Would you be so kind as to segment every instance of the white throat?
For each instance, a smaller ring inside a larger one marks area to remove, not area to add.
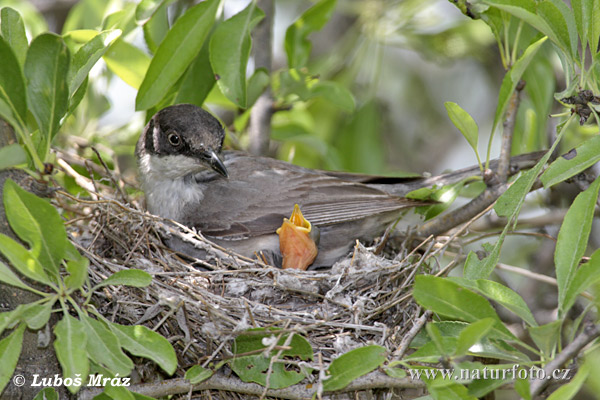
[[[141,184],[146,196],[146,207],[150,213],[181,222],[183,211],[186,205],[200,202],[204,196],[204,185],[185,181],[184,177],[191,173],[205,169],[191,158],[182,155],[160,156],[145,154],[140,157],[139,163]]]

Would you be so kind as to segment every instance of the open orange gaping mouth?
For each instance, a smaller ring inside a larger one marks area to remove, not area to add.
[[[305,219],[300,210],[300,207],[296,204],[289,219],[285,218],[281,227],[275,232],[279,235],[280,245],[280,250],[283,257],[283,263],[282,267],[285,269],[290,268],[305,270],[313,263],[318,253],[317,245],[310,235],[312,228],[311,223]]]

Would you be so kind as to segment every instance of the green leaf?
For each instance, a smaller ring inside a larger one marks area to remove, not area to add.
[[[464,322],[454,321],[443,321],[439,322],[431,322],[436,325],[442,336],[456,338],[460,333],[468,324]],[[423,346],[426,344],[431,342],[431,339],[425,331],[421,330],[415,337],[410,344],[410,348],[418,348]]]
[[[17,271],[29,278],[42,283],[51,284],[50,280],[46,274],[43,267],[36,258],[31,255],[24,247],[14,240],[4,234],[0,234],[0,251]]]
[[[67,110],[67,115],[71,115],[83,99],[86,93],[88,85],[89,80],[88,77],[86,77],[75,93],[71,97],[69,101],[68,112]]]
[[[79,315],[88,339],[86,348],[89,356],[93,361],[109,369],[113,373],[117,373],[122,376],[128,376],[133,367],[132,361],[123,352],[120,347],[119,341],[115,334],[110,330],[101,322],[83,314]]]
[[[585,53],[585,46],[588,36],[588,31],[590,27],[592,12],[593,14],[593,4],[594,0],[571,0],[571,6],[573,11],[573,15],[575,22],[578,34],[582,44],[583,50]]]
[[[470,348],[481,340],[491,329],[495,323],[494,318],[485,318],[478,321],[474,322],[461,331],[457,341],[455,353],[456,356],[461,356],[466,355]]]
[[[267,373],[273,357],[277,356],[280,350],[274,350],[265,356],[264,351],[259,354],[244,356],[236,356],[231,364],[233,371],[245,382],[254,382],[265,386]],[[269,346],[264,343],[274,341],[280,333],[278,329],[270,329],[259,328],[251,329],[246,333],[236,337],[233,349],[234,354],[241,354],[253,351],[264,350]],[[288,387],[299,382],[309,374],[310,370],[298,372],[286,369],[283,363],[273,363],[269,387],[273,389]],[[280,357],[281,359],[312,360],[313,356],[313,351],[308,341],[300,335],[294,334],[289,345],[291,349],[282,351]],[[287,340],[290,334],[284,334],[277,342],[277,346],[282,346]]]
[[[169,341],[159,334],[142,325],[126,326],[113,323],[108,323],[109,327],[119,340],[121,346],[130,353],[134,355],[150,359],[159,365],[168,375],[172,375],[175,371],[177,367],[177,357],[173,348]]]
[[[83,82],[92,68],[102,56],[106,53],[110,46],[116,39],[120,37],[122,32],[119,30],[106,30],[101,32],[79,48],[75,54],[68,75],[69,93],[70,97],[74,94]]]
[[[590,374],[590,369],[589,364],[585,363],[579,368],[576,374],[569,382],[562,385],[557,388],[546,400],[570,400],[576,398],[582,386]],[[592,378],[597,379],[597,376]]]
[[[143,24],[155,14],[157,10],[161,7],[167,6],[174,1],[172,0],[142,0],[136,7],[135,14],[136,22],[139,24]]]
[[[540,178],[545,188],[549,188],[555,184],[563,181],[581,172],[600,161],[600,135],[597,135],[592,138],[582,143],[566,154],[560,157],[551,164],[544,172]]]
[[[46,143],[46,154],[49,149],[50,143],[59,129],[61,119],[67,111],[69,94],[67,76],[69,68],[70,56],[68,49],[62,38],[56,34],[47,33],[39,36],[33,40],[27,53],[24,69],[25,76],[27,81],[27,92],[29,107],[35,118]]]
[[[105,387],[103,393],[110,397],[110,399],[125,400],[136,400],[134,393],[128,390],[128,388],[120,386],[114,386],[110,385]],[[97,400],[99,399],[94,398]]]
[[[180,104],[185,103],[194,104],[198,106],[202,106],[206,98],[216,83],[215,77],[210,64],[209,55],[209,45],[207,41],[202,47],[199,53],[194,60],[183,77],[181,85],[175,99],[174,104]]]
[[[0,360],[3,360],[0,364],[0,394],[2,392],[10,380],[16,367],[21,351],[23,339],[23,335],[25,328],[25,324],[21,324],[16,330],[0,341]]]
[[[421,362],[430,363],[435,363],[439,362],[440,358],[446,357],[455,352],[457,343],[457,338],[453,337],[442,337],[439,343],[437,344],[432,341],[427,343],[411,354],[403,359],[405,361]]]
[[[487,279],[497,265],[500,256],[500,252],[507,232],[511,224],[507,224],[503,230],[499,238],[487,256],[480,260],[476,253],[472,251],[469,253],[465,262],[463,274],[465,278],[470,280],[481,279]]]
[[[251,46],[250,32],[259,21],[264,18],[264,14],[252,1],[244,10],[219,25],[214,32],[210,41],[210,61],[214,72],[217,77],[217,83],[222,93],[230,100],[241,108],[247,108],[246,72]]]
[[[69,260],[66,264],[66,269],[69,274],[64,280],[66,286],[70,289],[74,290],[82,287],[88,275],[89,260],[83,256],[79,256],[77,260]]]
[[[477,155],[478,160],[479,159],[478,150],[478,126],[472,117],[463,109],[457,104],[453,102],[444,102],[449,117],[453,123],[463,135]]]
[[[505,114],[512,95],[523,74],[538,51],[547,38],[543,37],[529,46],[506,74],[501,85],[498,101],[493,124],[493,133],[497,130],[499,125]]]
[[[514,335],[505,327],[493,308],[485,298],[471,291],[466,289],[447,279],[431,276],[422,275],[416,277],[413,295],[416,301],[424,307],[445,316],[462,320],[472,323],[484,318],[492,318],[496,322],[492,330],[497,336],[503,338],[511,340],[515,339]]]
[[[189,380],[191,385],[195,385],[202,382],[206,380],[212,376],[214,372],[210,369],[204,368],[198,365],[195,365],[186,371],[185,375],[185,379]]]
[[[36,330],[40,329],[46,325],[50,318],[53,306],[55,302],[53,299],[42,304],[36,304],[32,303],[24,305],[19,305],[16,309],[22,308],[19,312],[21,321],[25,322],[30,330]]]
[[[183,16],[178,19],[160,45],[148,68],[147,72],[141,85],[136,100],[136,110],[144,110],[156,105],[183,74],[201,48],[203,43],[213,24],[218,6],[220,2],[216,0],[208,0],[189,9]]]
[[[254,71],[254,73],[248,81],[247,94],[248,103],[247,101],[248,107],[252,107],[258,98],[265,90],[269,86],[270,82],[270,78],[268,70],[265,68],[259,68]]]
[[[577,296],[600,281],[600,249],[594,252],[588,262],[581,265],[576,271],[570,284],[566,289],[567,293],[566,293],[563,305],[565,311],[570,309],[576,300]]]
[[[528,331],[535,344],[546,357],[553,357],[560,337],[561,326],[563,321],[561,320],[557,320],[550,323],[537,327],[529,327]]]
[[[559,296],[559,315],[563,315],[568,311],[566,301],[569,290],[573,283],[573,279],[580,261],[586,249],[593,219],[594,211],[600,185],[600,178],[597,178],[591,186],[576,197],[569,209],[564,219],[558,235],[554,257]]]
[[[299,68],[304,67],[307,63],[310,55],[312,44],[307,38],[310,33],[320,30],[328,21],[332,15],[336,4],[336,0],[321,0],[302,14],[286,31],[285,40],[285,49],[287,56],[289,68]]]
[[[144,271],[136,269],[126,269],[118,272],[108,277],[108,278],[96,285],[95,289],[105,286],[110,285],[123,285],[135,287],[144,287],[149,285],[152,280],[152,276],[148,273]]]
[[[455,343],[451,346],[444,346],[442,334],[434,323],[428,323],[426,326],[426,331],[429,337],[439,353],[443,358],[455,351]]]
[[[29,290],[33,290],[20,280],[17,275],[12,272],[13,271],[0,260],[0,282],[17,287],[22,289]]]
[[[155,9],[152,15],[143,25],[143,32],[145,41],[148,48],[154,55],[158,48],[168,33],[170,26],[169,22],[168,5],[173,1],[165,1],[156,9]],[[143,2],[139,4],[142,5]]]
[[[28,44],[25,28],[21,15],[15,10],[9,7],[4,7],[0,12],[1,31],[2,36],[12,49],[20,65],[24,65]]]
[[[63,318],[54,326],[54,333],[56,337],[54,344],[54,348],[59,362],[62,368],[62,372],[63,378],[69,378],[74,379],[78,376],[82,379],[82,384],[87,381],[87,377],[89,370],[89,364],[87,352],[89,337],[82,322],[68,314],[64,314]],[[69,390],[74,393],[78,390],[80,386],[69,386]]]
[[[149,56],[143,51],[120,38],[113,43],[103,57],[109,69],[118,76],[126,83],[135,89],[139,88],[149,67],[151,60]]]
[[[536,14],[536,3],[531,0],[484,0],[484,3],[491,5],[512,15],[520,19],[529,24],[546,36],[562,50],[566,54],[572,54],[568,46],[568,39],[566,44],[563,36],[564,30],[557,30],[552,26],[548,22],[544,17]]]
[[[311,97],[321,97],[343,110],[343,111],[350,112],[354,111],[355,107],[355,101],[351,92],[339,83],[331,81],[317,83],[311,90],[312,94]]]
[[[0,62],[0,98],[6,105],[6,107],[0,107],[0,111],[5,118],[10,121],[25,121],[27,113],[27,109],[25,83],[20,65],[13,51],[3,37],[0,37],[0,58],[3,62]]]
[[[600,8],[598,4],[597,0],[586,0],[591,2],[591,7],[587,9],[590,10],[589,15],[590,17],[588,33],[588,39],[589,47],[592,52],[597,54],[596,49],[598,49],[598,42],[600,38]]]
[[[526,379],[517,378],[514,383],[514,387],[516,392],[525,400],[531,400],[530,386],[529,381],[530,380]]]
[[[370,345],[368,346],[360,347],[343,354],[331,362],[330,366],[326,371],[328,378],[322,382],[324,392],[342,389],[354,380],[372,371],[382,365],[386,359],[386,350],[383,346]]]
[[[383,368],[384,372],[389,376],[393,378],[399,379],[403,379],[407,376],[407,372],[403,369],[395,366],[403,364],[399,361],[393,361],[387,365]]]
[[[565,53],[575,59],[577,58],[577,45],[578,41],[576,25],[573,13],[569,7],[561,0],[559,1],[544,1],[537,5],[537,14],[543,18],[551,29],[560,42],[560,48],[565,49]]]
[[[58,277],[60,265],[66,251],[67,235],[62,219],[54,207],[46,201],[23,189],[12,180],[7,180],[4,187],[4,202],[7,218],[12,228],[19,237],[31,247],[30,251],[32,256],[37,259],[51,276]]]
[[[59,398],[58,394],[54,388],[52,387],[48,387],[41,390],[36,395],[33,399],[34,400],[59,400]]]
[[[0,148],[0,170],[8,168],[27,163],[27,155],[25,151],[21,145],[17,143],[14,143]]]
[[[490,299],[500,304],[518,316],[530,325],[533,326],[537,326],[535,319],[529,308],[521,296],[511,289],[497,282],[485,279],[472,280],[455,277],[449,277],[448,279],[474,291],[478,292]]]

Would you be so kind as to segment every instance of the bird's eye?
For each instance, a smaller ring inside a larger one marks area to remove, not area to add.
[[[176,133],[172,131],[168,133],[167,138],[170,144],[175,147],[179,146],[181,144],[181,140],[180,136]]]

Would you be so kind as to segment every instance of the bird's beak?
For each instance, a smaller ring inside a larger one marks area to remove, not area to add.
[[[219,157],[214,151],[210,151],[210,165],[212,169],[222,175],[223,177],[228,178],[228,173],[226,168],[223,162]]]

